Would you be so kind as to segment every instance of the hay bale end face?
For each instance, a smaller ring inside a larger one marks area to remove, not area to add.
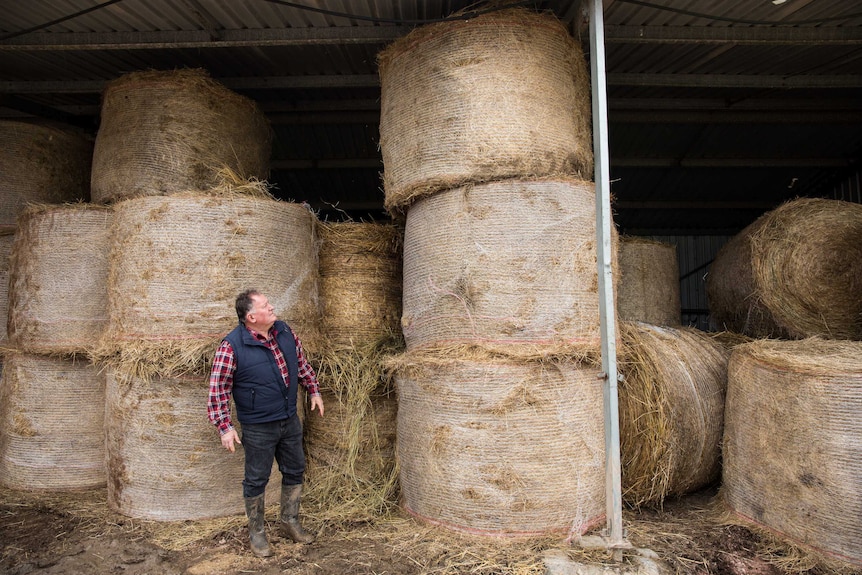
[[[721,446],[729,351],[719,342],[705,333],[692,328],[659,327],[637,322],[624,322],[622,333],[625,359],[619,363],[624,378],[619,387],[620,432],[623,500],[634,507],[661,504],[665,498],[682,495],[711,484],[719,478]]]
[[[707,282],[711,313],[720,327],[755,337],[777,337],[795,339],[818,336],[834,339],[862,340],[862,237],[862,205],[843,201],[812,198],[802,198],[788,202],[765,214],[735,237],[721,249],[711,267]]]
[[[71,490],[104,486],[106,481],[104,432],[105,378],[90,363],[7,350],[3,359],[3,374],[0,383],[0,415],[4,424],[0,436],[0,484],[11,489],[30,490]]]
[[[438,355],[419,356],[408,354],[394,373],[398,396],[397,448],[404,507],[415,516],[450,529],[484,535],[523,536],[554,532],[583,533],[604,519],[604,454],[602,392],[595,368],[573,362],[523,362],[495,359],[444,358]]]
[[[108,505],[114,510],[130,517],[167,521],[193,520],[243,514],[244,506],[241,483],[245,473],[242,453],[231,453],[221,446],[216,428],[207,421],[205,413],[208,391],[205,377],[163,377],[149,381],[109,368],[106,372],[107,380],[105,414],[107,450]],[[280,481],[271,481],[267,487],[267,501],[272,504],[279,497]],[[278,477],[277,468],[273,466],[274,477]]]
[[[393,43],[378,55],[381,84],[380,144],[385,171],[383,175],[386,207],[391,211],[403,211],[417,199],[434,192],[470,183],[517,177],[570,176],[591,179],[593,168],[589,83],[586,61],[580,48],[557,18],[521,9],[499,11],[469,19],[425,25]]]
[[[618,313],[622,321],[638,321],[653,325],[680,326],[681,316],[679,269],[676,246],[644,238],[629,237],[620,237],[619,252],[619,267],[621,278],[618,282],[619,292],[617,296]]]
[[[95,347],[107,323],[108,309],[106,287],[108,272],[109,241],[112,216],[110,208],[88,204],[44,205],[31,207],[20,215],[11,253],[9,272],[8,335],[13,345],[32,353],[55,354],[87,353]]]
[[[591,352],[600,348],[600,328],[595,221],[595,196],[592,182],[565,180],[510,180],[453,188],[419,200],[407,213],[404,244],[403,305],[402,328],[408,350],[467,345],[479,345],[516,355],[529,348],[563,347]]]
[[[320,281],[319,285],[323,328],[327,349],[348,349],[365,346],[400,335],[402,276],[401,256],[402,232],[392,224],[340,222],[336,223],[322,223],[317,227],[320,240],[319,259]]]
[[[110,317],[98,356],[106,362],[110,357],[122,370],[144,375],[132,365],[164,375],[204,370],[220,339],[236,325],[235,298],[240,291],[254,287],[267,295],[279,318],[289,323],[309,351],[319,346],[318,264],[314,214],[303,205],[244,195],[219,195],[193,192],[160,197],[149,196],[127,200],[114,205],[115,219],[112,235],[108,292]]]
[[[726,502],[744,523],[767,529],[791,546],[803,546],[814,558],[837,562],[855,570],[862,568],[862,499],[859,494],[862,471],[862,357],[862,343],[809,338],[801,341],[761,340],[735,347],[730,359],[723,452],[724,456],[722,496]]]
[[[94,202],[107,203],[138,196],[171,194],[188,190],[206,190],[217,184],[217,171],[226,166],[244,178],[266,179],[269,174],[272,135],[268,120],[254,101],[233,92],[214,80],[204,70],[178,70],[136,72],[120,77],[109,84],[103,93],[100,125],[95,144],[92,167],[92,196]]]
[[[89,187],[93,148],[92,138],[71,128],[14,120],[0,120],[0,226],[15,226],[18,215],[25,210],[29,204],[53,203],[58,204],[65,202],[86,201],[90,198]]]

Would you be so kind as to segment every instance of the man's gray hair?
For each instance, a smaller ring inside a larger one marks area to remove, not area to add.
[[[237,295],[235,304],[237,316],[240,323],[244,323],[246,318],[247,314],[251,312],[254,307],[254,302],[252,297],[261,295],[259,291],[255,289],[249,289],[242,292]]]

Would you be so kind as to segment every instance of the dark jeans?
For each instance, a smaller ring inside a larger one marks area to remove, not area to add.
[[[277,460],[279,470],[282,475],[282,485],[302,484],[305,467],[305,460],[302,441],[302,425],[297,415],[295,415],[290,418],[268,423],[243,425],[241,441],[245,452],[245,475],[243,483],[243,497],[255,497],[264,492],[272,470],[273,459]]]

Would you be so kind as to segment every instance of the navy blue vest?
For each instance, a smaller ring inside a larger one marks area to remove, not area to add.
[[[296,414],[298,375],[298,363],[295,340],[286,323],[277,320],[273,327],[277,332],[276,340],[287,363],[289,374],[289,387],[285,385],[272,352],[261,342],[252,336],[244,325],[240,324],[223,339],[232,345],[237,366],[234,379],[232,392],[239,422],[243,424],[265,423],[288,418]]]

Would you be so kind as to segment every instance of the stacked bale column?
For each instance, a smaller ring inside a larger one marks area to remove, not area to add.
[[[363,520],[386,511],[397,499],[397,469],[395,462],[396,397],[390,381],[384,375],[382,365],[386,358],[403,347],[399,327],[401,308],[401,229],[392,224],[347,222],[332,223],[322,222],[319,228],[320,295],[324,341],[315,363],[326,410],[325,418],[313,413],[306,417],[309,495],[320,499],[329,513],[344,520]]]
[[[288,322],[312,349],[316,344],[315,328],[318,317],[315,217],[305,206],[273,200],[266,187],[272,136],[266,118],[253,101],[235,94],[199,70],[133,73],[113,81],[105,90],[93,164],[92,185],[94,200],[111,203],[116,217],[112,232],[108,283],[108,324],[94,356],[108,374],[106,406],[108,503],[115,510],[130,516],[161,520],[197,519],[242,513],[243,453],[230,453],[220,445],[215,428],[206,420],[209,364],[221,338],[238,323],[233,304],[238,292],[254,287],[268,295],[280,318]],[[270,482],[269,501],[278,497],[278,479]]]
[[[380,131],[386,208],[397,215],[405,212],[403,326],[407,352],[391,362],[398,392],[397,447],[404,507],[415,516],[457,530],[482,534],[517,535],[565,531],[581,534],[603,518],[604,455],[601,384],[595,366],[581,359],[598,356],[600,345],[594,194],[590,129],[589,81],[582,52],[557,19],[516,8],[420,28],[389,46],[379,57],[382,92]]]

